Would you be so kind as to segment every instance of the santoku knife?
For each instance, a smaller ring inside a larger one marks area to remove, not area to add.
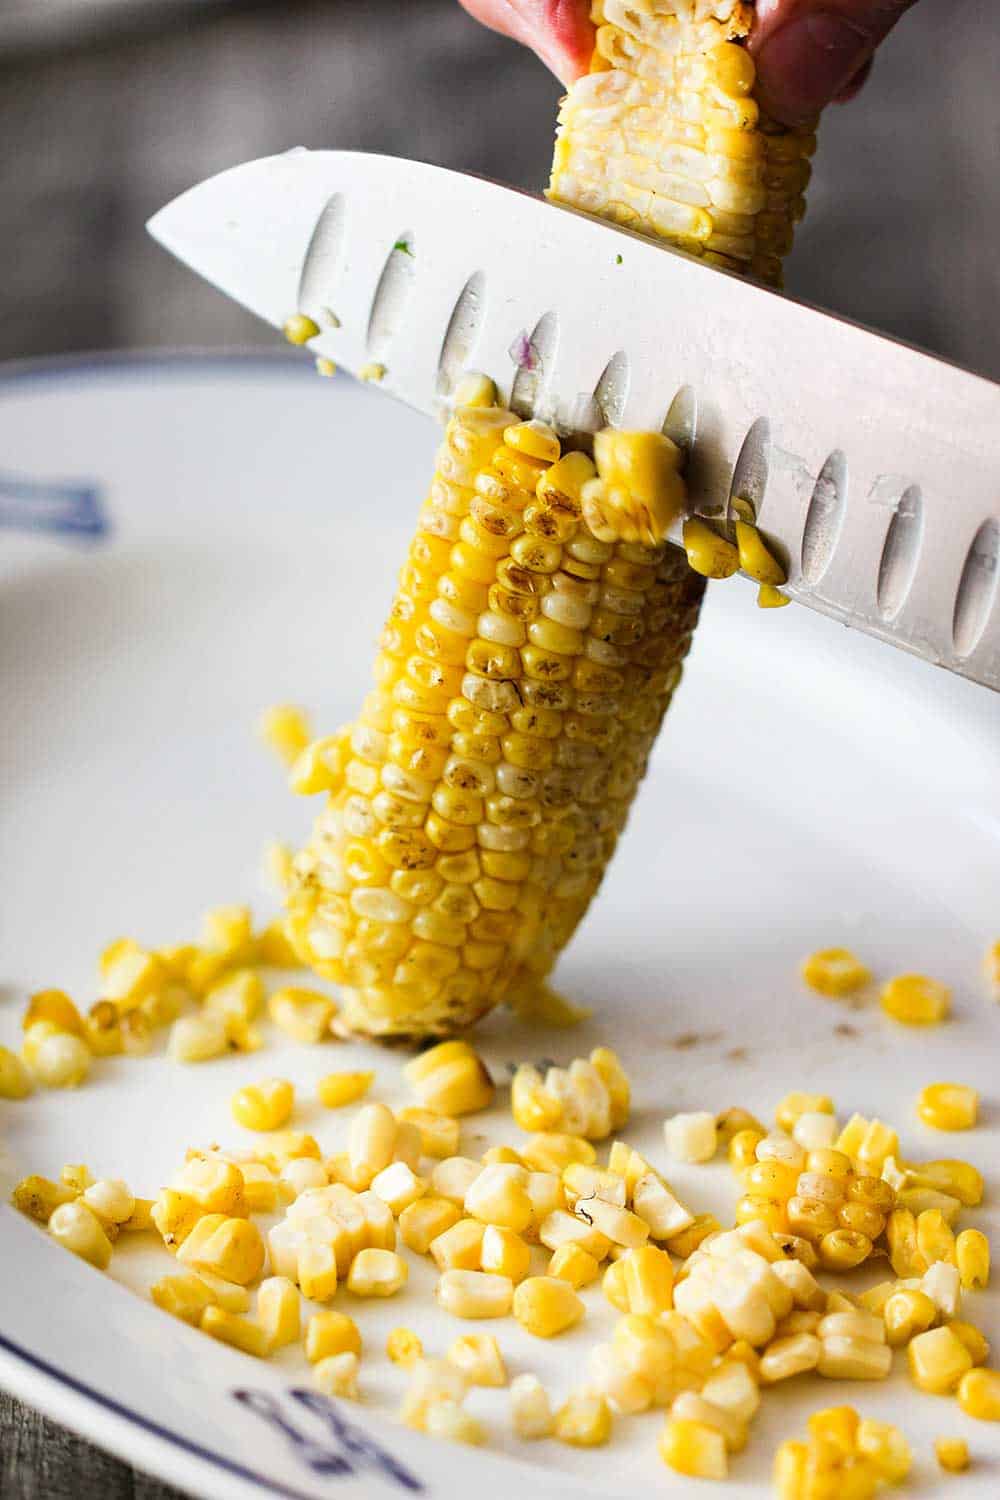
[[[604,425],[663,430],[688,449],[686,476],[693,510],[723,515],[732,496],[747,497],[788,568],[788,592],[801,603],[997,690],[1000,683],[1000,386],[924,353],[597,220],[490,181],[407,160],[350,152],[298,150],[238,166],[191,189],[152,217],[148,228],[164,247],[276,328],[303,312],[320,327],[308,350],[352,371],[381,366],[383,389],[425,412],[441,416],[463,370],[487,372],[516,411],[549,419],[565,434],[581,434]]]

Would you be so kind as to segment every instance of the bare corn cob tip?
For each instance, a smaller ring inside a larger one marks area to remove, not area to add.
[[[752,20],[752,7],[738,0],[709,5],[657,0],[596,0],[591,11],[598,28],[592,71],[574,84],[561,105],[549,196],[647,235],[658,237],[715,265],[780,284],[782,258],[791,247],[794,224],[802,217],[815,137],[810,128],[788,129],[762,115],[754,97],[756,70],[750,54],[740,43]]]
[[[356,722],[324,744],[323,776],[301,789],[326,793],[327,802],[306,848],[295,858],[288,927],[302,959],[345,988],[342,1021],[359,1032],[405,1035],[445,1034],[472,1022],[503,997],[516,1005],[539,990],[600,885],[688,648],[703,588],[680,552],[658,540],[684,500],[679,451],[662,435],[603,433],[596,442],[597,466],[580,451],[562,455],[553,429],[494,407],[458,409],[450,421],[374,668],[375,683]]]

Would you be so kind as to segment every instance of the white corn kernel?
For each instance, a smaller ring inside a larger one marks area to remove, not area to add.
[[[664,1122],[664,1132],[667,1148],[673,1158],[678,1161],[692,1164],[708,1162],[714,1155],[717,1147],[717,1129],[715,1116],[707,1110],[687,1113],[679,1113]]]
[[[63,1204],[55,1209],[48,1221],[49,1232],[61,1246],[101,1270],[105,1270],[110,1262],[112,1253],[112,1246],[99,1219],[84,1203],[77,1201]]]
[[[426,1193],[429,1185],[427,1179],[419,1176],[404,1161],[396,1160],[376,1175],[372,1181],[371,1191],[387,1205],[396,1216]]]
[[[471,1319],[502,1317],[510,1313],[515,1287],[509,1277],[469,1270],[448,1269],[439,1278],[436,1294],[438,1302],[444,1310],[462,1318]]]
[[[759,1367],[761,1380],[766,1384],[772,1384],[817,1368],[822,1354],[823,1346],[821,1340],[813,1334],[803,1332],[774,1339],[761,1353]]]
[[[838,1129],[835,1116],[826,1112],[807,1111],[799,1116],[792,1128],[792,1136],[796,1143],[807,1151],[832,1148]]]
[[[348,1290],[357,1296],[385,1298],[393,1295],[405,1285],[408,1277],[408,1264],[392,1250],[369,1248],[360,1251],[352,1261],[347,1281]]]
[[[483,1170],[482,1164],[470,1158],[455,1156],[438,1161],[432,1170],[431,1179],[431,1188],[434,1195],[453,1203],[460,1208],[464,1207],[466,1192]]]
[[[512,1424],[516,1435],[523,1440],[534,1441],[550,1436],[553,1429],[553,1413],[548,1393],[537,1377],[531,1374],[521,1374],[513,1380],[510,1387],[510,1405]]]
[[[367,1174],[370,1181],[391,1163],[397,1135],[397,1123],[391,1110],[385,1104],[374,1102],[362,1106],[352,1122],[349,1135],[348,1153],[352,1169],[358,1174]]]
[[[329,1356],[313,1366],[313,1380],[321,1392],[328,1396],[352,1400],[358,1400],[357,1380],[360,1363],[358,1356],[352,1352],[346,1352]]]

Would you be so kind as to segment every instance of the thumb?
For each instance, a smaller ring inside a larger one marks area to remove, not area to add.
[[[758,0],[756,24],[749,40],[758,73],[758,94],[766,110],[784,123],[795,125],[807,121],[833,99],[848,90],[853,80],[869,65],[875,49],[915,0]]]

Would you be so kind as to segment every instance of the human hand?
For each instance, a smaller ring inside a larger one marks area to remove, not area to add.
[[[796,124],[816,114],[827,102],[851,98],[867,77],[874,51],[914,0],[757,0],[755,23],[748,44],[757,64],[759,97],[770,114],[788,124]],[[569,84],[588,69],[594,33],[589,17],[589,0],[459,0],[472,15],[486,25],[532,47],[563,83]]]

